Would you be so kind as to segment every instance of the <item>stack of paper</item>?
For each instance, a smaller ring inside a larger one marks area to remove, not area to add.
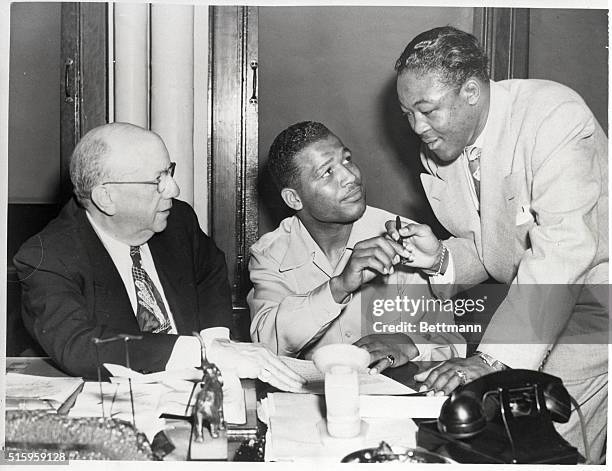
[[[380,374],[370,375],[366,370],[359,372],[359,387],[360,395],[399,395],[415,393],[416,391],[390,378]],[[280,357],[284,363],[307,380],[307,382],[302,388],[301,393],[316,394],[324,394],[324,374],[319,371],[311,360],[303,360],[287,357]]]
[[[337,463],[350,452],[363,448],[378,446],[383,439],[392,446],[411,447],[416,446],[416,424],[408,417],[367,417],[362,414],[362,419],[367,427],[365,436],[360,439],[330,439],[323,436],[324,426],[324,396],[307,394],[275,393],[262,400],[262,417],[268,417],[268,431],[266,437],[265,461],[297,461],[326,463]]]
[[[403,396],[417,391],[381,374],[371,375],[366,371],[359,372],[360,405],[360,414],[363,423],[361,436],[353,439],[338,439],[329,437],[326,432],[325,415],[324,375],[314,366],[314,362],[282,357],[283,362],[308,380],[300,394],[282,393],[269,394],[261,402],[258,412],[259,418],[268,424],[265,454],[266,461],[300,461],[325,464],[340,462],[343,457],[352,452],[364,448],[377,447],[382,439],[393,447],[411,448],[416,446],[416,435],[417,427],[412,418],[437,418],[441,407],[447,397]]]
[[[83,383],[83,378],[67,377],[52,377],[29,375],[10,372],[6,374],[6,410],[25,409],[36,409],[57,410],[75,393]]]

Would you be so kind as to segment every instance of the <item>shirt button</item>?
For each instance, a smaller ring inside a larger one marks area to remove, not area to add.
[[[349,338],[352,337],[352,333],[350,332],[346,332],[345,335],[345,337]]]

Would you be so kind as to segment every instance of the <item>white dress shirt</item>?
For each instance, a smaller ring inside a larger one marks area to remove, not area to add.
[[[135,287],[132,275],[132,267],[133,263],[130,254],[130,246],[113,238],[97,225],[87,210],[86,212],[87,216],[94,230],[109,254],[122,280],[125,287],[135,316],[137,311],[137,301]],[[147,273],[161,297],[170,320],[171,329],[168,333],[177,334],[177,329],[155,266],[148,244],[140,245],[140,250],[142,262],[142,267]]]
[[[132,260],[129,252],[130,246],[113,238],[97,225],[87,210],[86,213],[89,221],[111,258],[125,286],[135,317],[137,310],[137,302],[134,282],[132,276]],[[175,344],[166,366],[166,370],[175,369],[180,369],[199,366],[201,361],[201,351],[199,342],[195,337],[180,335]],[[172,327],[168,334],[177,334],[177,329],[153,260],[148,244],[142,244],[140,248],[143,269],[145,270],[158,290],[166,309]],[[229,329],[223,328],[211,328],[200,331],[208,348],[211,341],[216,338],[223,339],[229,339]]]

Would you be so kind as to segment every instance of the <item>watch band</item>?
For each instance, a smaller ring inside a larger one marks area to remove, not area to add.
[[[478,351],[476,351],[474,355],[479,357],[483,363],[484,363],[498,371],[509,369],[509,367],[501,362],[495,359],[491,356],[485,353]]]

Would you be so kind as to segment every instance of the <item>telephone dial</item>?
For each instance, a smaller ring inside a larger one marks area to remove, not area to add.
[[[581,457],[575,448],[566,442],[554,428],[553,422],[565,423],[569,420],[571,411],[570,396],[558,377],[530,370],[512,369],[489,374],[456,389],[444,403],[437,421],[420,421],[416,444],[429,450],[443,454],[459,462],[472,463],[531,463],[576,464]]]

